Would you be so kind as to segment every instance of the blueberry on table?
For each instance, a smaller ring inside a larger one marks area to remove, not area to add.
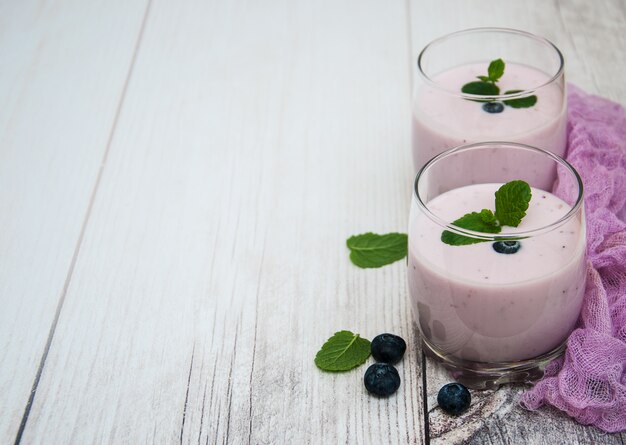
[[[442,410],[449,414],[458,415],[464,412],[469,408],[471,401],[471,396],[469,391],[464,385],[457,383],[450,383],[445,385],[440,389],[437,397],[437,401]]]
[[[401,337],[388,333],[377,335],[371,342],[371,353],[375,360],[385,363],[394,364],[398,362],[403,356],[406,350],[406,343]]]
[[[370,366],[365,372],[364,381],[365,386],[368,391],[376,395],[386,397],[396,392],[400,385],[400,377],[395,367],[385,363],[377,363]]]
[[[495,113],[500,113],[504,110],[504,106],[502,103],[498,102],[487,102],[482,105],[483,110],[486,112],[494,114]]]
[[[493,248],[496,252],[504,254],[513,254],[519,251],[521,247],[521,243],[518,241],[498,241],[493,243]]]

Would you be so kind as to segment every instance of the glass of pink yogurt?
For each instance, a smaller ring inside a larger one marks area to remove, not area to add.
[[[522,144],[505,142],[483,142],[451,149],[430,160],[418,173],[415,182],[409,222],[408,282],[413,312],[421,333],[425,352],[442,362],[457,380],[473,388],[491,388],[508,382],[529,382],[542,376],[545,365],[564,351],[566,340],[578,320],[585,288],[586,240],[582,181],[573,167],[562,158],[546,150]],[[496,234],[474,231],[451,224],[466,214],[484,209],[496,210],[494,193],[500,186],[514,180],[528,182],[532,195],[526,213],[517,227],[501,226],[501,232]],[[554,194],[544,188],[535,170],[549,168],[559,172]],[[470,245],[448,245],[441,240],[444,231],[481,241]],[[481,169],[467,170],[465,165],[483,165]]]
[[[418,75],[416,79],[412,103],[413,118],[412,127],[412,148],[415,171],[419,170],[428,160],[447,149],[468,143],[499,140],[518,142],[546,149],[562,157],[566,148],[566,99],[563,56],[557,47],[547,40],[523,31],[501,28],[478,28],[456,32],[434,40],[421,51],[417,61]],[[463,92],[463,87],[470,82],[481,82],[478,76],[488,77],[490,62],[500,59],[504,62],[504,71],[494,80],[486,79],[486,83],[492,85],[488,95]],[[538,180],[545,178],[545,183],[537,183],[547,188],[554,178],[554,171],[537,171]],[[465,168],[475,168],[469,164]]]

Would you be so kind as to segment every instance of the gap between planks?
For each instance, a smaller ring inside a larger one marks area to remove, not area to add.
[[[148,18],[152,0],[147,0],[146,8],[134,47],[128,71],[121,91],[112,126],[107,141],[98,173],[92,190],[87,208],[68,270],[47,339],[29,397],[27,401],[14,444],[20,444],[27,425],[29,416],[52,342],[72,277],[83,240],[104,171],[113,139],[117,126],[137,57]]]

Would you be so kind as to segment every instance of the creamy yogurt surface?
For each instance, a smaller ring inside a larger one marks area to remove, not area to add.
[[[409,232],[409,259],[408,280],[414,310],[424,337],[441,352],[466,360],[485,362],[517,361],[543,354],[560,345],[572,329],[578,317],[584,291],[585,267],[585,231],[582,212],[546,233],[521,240],[521,248],[514,255],[495,252],[491,242],[462,246],[449,246],[440,240],[442,227],[435,223],[424,213],[414,208],[411,213]],[[485,208],[494,210],[494,193],[502,184],[478,184],[461,187],[444,193],[427,203],[427,207],[442,220],[452,222],[467,213]],[[502,232],[513,233],[538,229],[556,222],[572,208],[562,200],[548,192],[532,187],[532,197],[527,214],[517,228],[504,227]]]
[[[464,99],[455,94],[460,94],[463,84],[478,80],[475,76],[487,74],[488,62],[459,66],[434,76],[433,81],[438,87],[424,83],[414,96],[413,103],[412,145],[415,171],[419,170],[428,160],[447,149],[468,143],[500,140],[522,143],[546,149],[558,155],[563,155],[566,147],[566,102],[563,89],[556,81],[536,90],[537,102],[533,107],[516,109],[506,105],[501,113],[489,113],[483,110],[482,103]],[[507,62],[504,74],[497,84],[502,94],[509,90],[529,90],[550,82],[550,75],[529,66]],[[549,189],[551,184],[546,182],[545,186]],[[551,175],[552,171],[540,174]]]

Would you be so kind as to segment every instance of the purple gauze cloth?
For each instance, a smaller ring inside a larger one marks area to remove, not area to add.
[[[587,230],[587,282],[581,315],[576,328],[569,338],[565,355],[549,364],[544,377],[522,396],[521,405],[534,411],[547,403],[565,412],[582,424],[595,426],[607,432],[626,431],[626,118],[620,105],[599,97],[589,95],[570,85],[568,99],[568,149],[566,158],[578,171],[583,180]],[[573,185],[557,181],[554,192],[560,196],[572,196]]]

